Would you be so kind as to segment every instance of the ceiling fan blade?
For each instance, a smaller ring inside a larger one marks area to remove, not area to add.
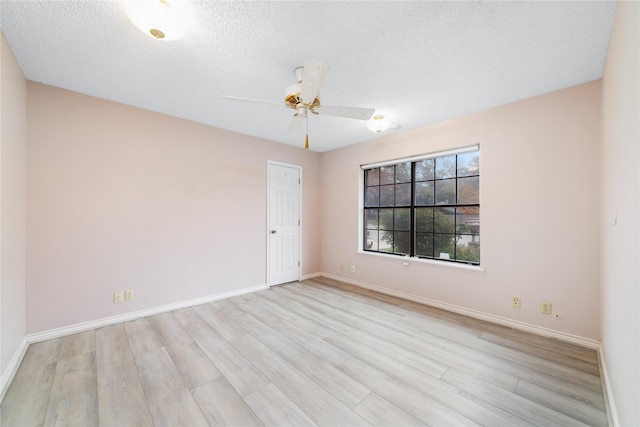
[[[326,65],[320,60],[316,58],[310,58],[305,62],[302,75],[302,79],[300,93],[303,102],[310,104],[315,100],[319,93],[320,88],[326,76],[328,70]]]
[[[236,97],[226,96],[222,96],[222,100],[237,102],[250,103],[268,105],[287,108],[286,104],[281,103],[277,103],[269,101],[258,100],[254,99]]]
[[[314,112],[323,115],[335,116],[339,117],[362,120],[369,120],[375,111],[376,110],[371,108],[349,107],[345,107],[325,106],[321,105],[315,109]]]
[[[306,116],[300,114],[296,114],[292,119],[289,126],[287,133],[291,134],[296,132],[300,130],[303,126],[305,122]]]

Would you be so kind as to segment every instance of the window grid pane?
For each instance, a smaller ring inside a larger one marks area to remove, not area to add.
[[[462,153],[385,166],[365,170],[364,204],[365,208],[365,250],[456,262],[480,264],[479,163],[479,151]]]
[[[393,206],[395,197],[394,198],[395,190],[395,185],[384,185],[379,187],[380,195],[380,203],[379,201],[380,206]]]

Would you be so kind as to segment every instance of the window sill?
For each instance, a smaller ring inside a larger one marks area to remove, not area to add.
[[[459,269],[471,271],[485,272],[485,269],[480,266],[451,262],[442,261],[427,259],[413,257],[394,255],[360,250],[356,253],[359,254],[369,256],[385,258],[389,260],[396,260],[400,262],[404,265],[408,265],[413,263],[418,264],[423,264],[432,265],[438,267]]]

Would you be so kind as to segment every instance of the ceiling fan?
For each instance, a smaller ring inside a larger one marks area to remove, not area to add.
[[[376,109],[370,108],[325,106],[320,104],[319,92],[326,76],[328,69],[324,62],[316,58],[310,58],[301,66],[294,69],[294,75],[297,82],[287,87],[285,91],[284,104],[267,101],[227,96],[222,96],[223,100],[254,103],[290,108],[296,110],[290,125],[288,132],[292,132],[298,129],[304,124],[306,125],[305,149],[309,149],[308,122],[308,113],[362,120],[369,120]]]

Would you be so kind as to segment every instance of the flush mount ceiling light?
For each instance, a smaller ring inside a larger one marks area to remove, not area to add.
[[[132,23],[144,33],[153,38],[166,41],[178,39],[186,32],[186,21],[184,7],[184,2],[179,0],[136,0],[134,1],[126,1],[124,5],[125,11]]]
[[[371,131],[375,133],[381,133],[387,130],[392,127],[392,122],[380,114],[379,114],[372,117],[367,123],[367,128]]]

